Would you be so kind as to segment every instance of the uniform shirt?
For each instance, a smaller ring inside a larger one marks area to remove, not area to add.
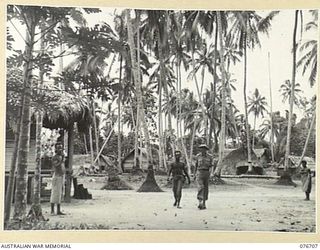
[[[184,171],[186,171],[185,168],[185,164],[182,162],[174,162],[172,163],[171,164],[171,169],[173,177],[178,175],[182,175],[182,176],[184,175]]]
[[[201,153],[197,155],[197,159],[196,163],[198,171],[199,170],[209,170],[213,165],[213,159],[212,155],[211,155],[207,153],[204,157]]]

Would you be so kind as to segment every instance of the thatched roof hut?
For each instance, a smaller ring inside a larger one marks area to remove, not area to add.
[[[244,174],[247,172],[248,168],[248,160],[247,151],[242,148],[239,148],[232,151],[223,159],[222,163],[222,167],[221,174],[224,175],[233,175]],[[263,170],[261,165],[258,160],[255,154],[252,151],[252,162],[253,168],[256,174],[262,174]]]
[[[31,107],[32,113],[38,110],[43,111],[43,127],[54,129],[62,129],[68,131],[68,146],[67,150],[68,156],[67,167],[69,171],[67,171],[66,201],[69,202],[71,199],[71,176],[73,161],[73,154],[74,124],[77,124],[79,132],[86,133],[92,121],[89,103],[85,97],[75,92],[68,92],[62,89],[58,88],[56,83],[52,82],[44,82],[40,87],[36,78],[34,77],[31,84],[31,89],[32,93],[31,98]],[[17,68],[7,68],[7,105],[6,109],[7,119],[7,130],[12,129],[16,127],[19,107],[21,106],[21,98],[23,91],[23,72]]]

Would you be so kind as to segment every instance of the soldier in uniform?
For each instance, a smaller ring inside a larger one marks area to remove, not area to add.
[[[52,168],[53,172],[52,183],[52,187],[50,200],[51,206],[51,214],[54,214],[54,208],[56,203],[57,205],[57,214],[59,215],[63,215],[65,214],[61,212],[61,208],[60,206],[62,198],[63,190],[65,175],[65,169],[64,162],[65,158],[64,157],[63,148],[62,144],[58,142],[55,146],[55,155],[52,159]]]
[[[179,151],[175,151],[175,162],[171,163],[169,172],[168,177],[168,181],[172,172],[173,180],[173,192],[175,200],[174,204],[173,205],[178,207],[176,208],[181,208],[180,206],[180,202],[182,194],[182,187],[186,176],[188,180],[189,185],[190,183],[190,178],[187,171],[185,164],[182,162],[180,162],[181,152]]]
[[[206,144],[202,144],[198,147],[201,151],[202,152],[197,155],[196,166],[196,173],[195,178],[197,179],[198,185],[198,191],[197,198],[199,202],[198,208],[201,210],[206,209],[206,205],[205,203],[208,198],[209,186],[209,180],[213,167],[213,157],[207,152],[209,148]]]

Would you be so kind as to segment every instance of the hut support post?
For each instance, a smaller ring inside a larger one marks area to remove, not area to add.
[[[74,124],[72,124],[68,130],[68,167],[66,173],[66,181],[65,198],[65,202],[71,202],[71,194],[72,176],[72,168],[73,162],[74,144]]]

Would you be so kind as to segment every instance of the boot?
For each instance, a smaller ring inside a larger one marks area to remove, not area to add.
[[[310,200],[310,193],[306,192],[306,194],[305,192],[306,196],[305,200]]]
[[[175,201],[173,205],[173,206],[177,206],[177,200],[175,198]]]
[[[65,215],[65,213],[62,213],[61,210],[60,204],[57,204],[57,215]]]
[[[201,209],[202,205],[202,200],[199,200],[199,203],[198,208]]]
[[[51,215],[54,215],[54,203],[51,203]]]
[[[180,200],[178,200],[177,204],[177,208],[180,209],[181,209],[180,202]]]
[[[206,209],[206,205],[204,200],[203,202],[202,209]]]

